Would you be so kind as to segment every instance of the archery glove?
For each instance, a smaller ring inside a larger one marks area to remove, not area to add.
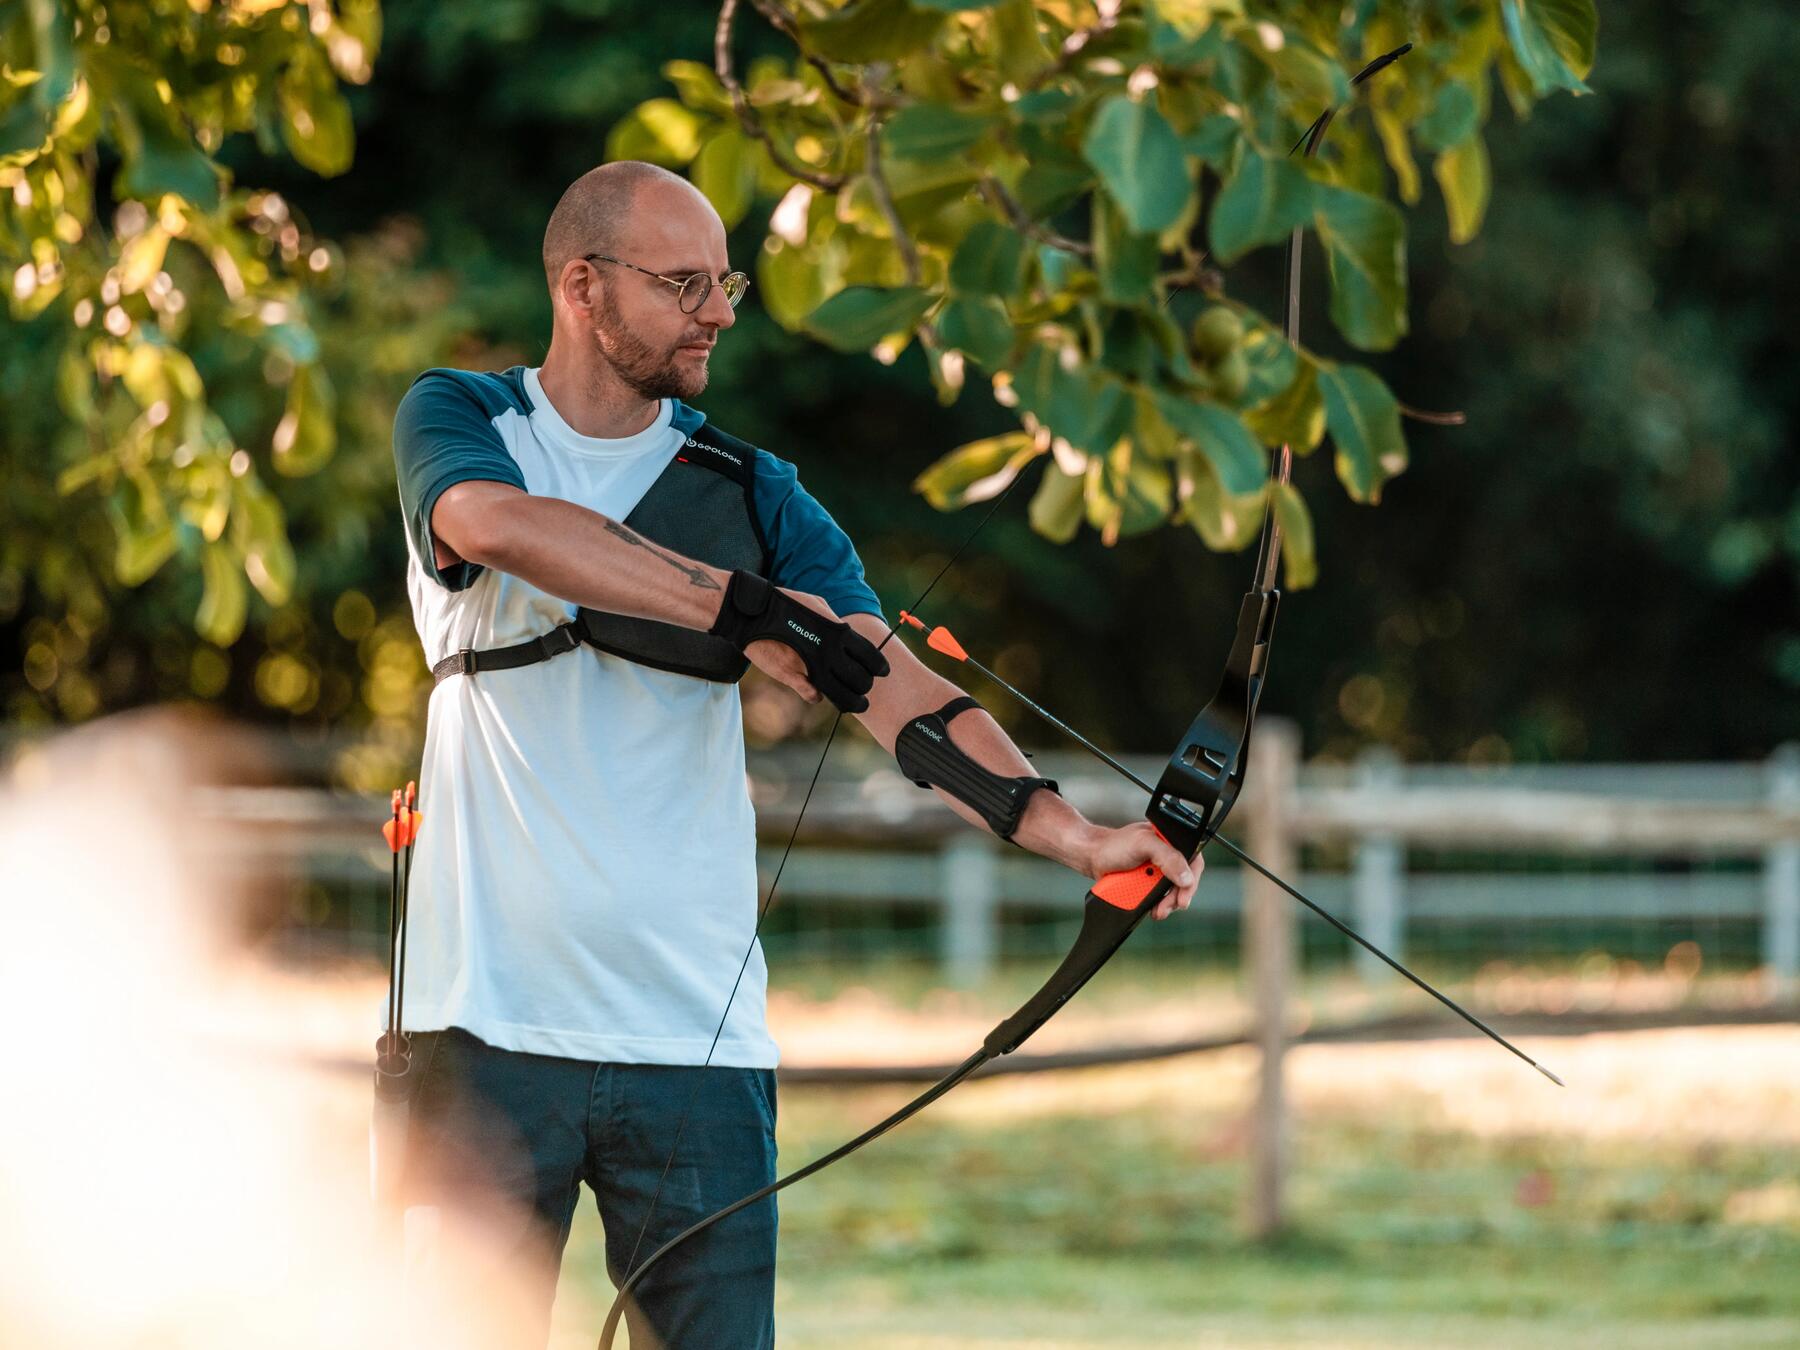
[[[811,685],[842,712],[861,713],[869,707],[867,696],[875,678],[889,673],[888,662],[873,645],[852,628],[792,599],[763,577],[739,569],[732,573],[719,614],[708,632],[732,643],[741,652],[754,641],[771,640],[784,644],[801,656]]]

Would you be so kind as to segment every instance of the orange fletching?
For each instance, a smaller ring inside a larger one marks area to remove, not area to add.
[[[930,632],[927,642],[928,646],[958,661],[968,661],[968,654],[947,628],[940,626]]]
[[[406,813],[403,823],[402,836],[402,844],[409,847],[416,842],[422,820],[422,813],[414,810]]]
[[[391,851],[398,853],[404,844],[400,837],[402,829],[401,821],[397,818],[392,818],[385,822],[381,831]]]

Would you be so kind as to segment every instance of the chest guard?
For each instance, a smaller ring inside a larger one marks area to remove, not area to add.
[[[753,506],[755,448],[708,423],[692,434],[622,523],[646,539],[674,553],[727,570],[743,570],[766,576],[772,559]],[[433,679],[536,664],[585,643],[601,651],[660,670],[723,683],[738,682],[749,668],[747,658],[726,639],[670,623],[582,608],[574,620],[536,639],[512,647],[454,652],[433,667]]]

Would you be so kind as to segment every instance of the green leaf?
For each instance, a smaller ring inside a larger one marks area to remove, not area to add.
[[[1452,81],[1441,86],[1434,99],[1431,109],[1415,124],[1414,131],[1421,145],[1431,151],[1443,151],[1465,140],[1478,129],[1479,108],[1475,94],[1463,83]]]
[[[978,10],[992,8],[1001,0],[912,0],[918,8],[940,11],[948,13],[953,12]]]
[[[950,510],[990,498],[1006,488],[1027,463],[1037,455],[1033,438],[1023,431],[1015,431],[963,444],[936,461],[915,479],[912,485],[935,509]]]
[[[1084,514],[1085,476],[1067,474],[1053,458],[1047,465],[1044,475],[1028,507],[1028,521],[1035,532],[1059,544],[1069,543],[1078,531]]]
[[[286,604],[291,596],[297,568],[282,509],[273,494],[257,485],[247,484],[240,488],[233,517],[233,541],[243,553],[245,572],[262,597],[272,605]]]
[[[800,21],[801,46],[834,61],[857,63],[898,60],[929,44],[947,18],[943,12],[915,7],[906,0],[855,0],[821,18]]]
[[[1026,254],[1025,241],[1014,231],[994,221],[982,220],[971,227],[958,246],[950,265],[949,279],[952,287],[966,294],[1013,295],[1020,287]]]
[[[1285,240],[1297,226],[1303,225],[1315,212],[1316,186],[1295,164],[1246,153],[1236,171],[1215,200],[1208,224],[1213,253],[1221,263],[1230,264],[1252,248]]]
[[[1411,148],[1406,124],[1403,118],[1389,109],[1374,106],[1371,110],[1372,119],[1388,163],[1395,174],[1401,199],[1409,205],[1416,203],[1420,193],[1420,175]]]
[[[1093,200],[1093,228],[1096,267],[1103,297],[1117,304],[1133,305],[1150,299],[1160,254],[1160,245],[1157,236],[1132,232],[1117,205],[1097,194]]]
[[[693,182],[711,203],[728,231],[741,221],[753,203],[757,178],[754,140],[732,125],[710,138],[700,150],[694,162],[692,173]]]
[[[1114,533],[1121,537],[1146,533],[1161,526],[1169,518],[1174,496],[1173,477],[1167,467],[1145,456],[1132,454],[1130,445],[1120,445],[1106,471],[1118,504]],[[1124,463],[1123,471],[1119,469],[1117,462]]]
[[[1434,165],[1434,174],[1444,198],[1448,217],[1450,238],[1454,244],[1466,243],[1478,233],[1488,204],[1491,188],[1491,171],[1484,141],[1478,134],[1439,156]]]
[[[1276,521],[1281,531],[1281,550],[1283,561],[1283,580],[1287,588],[1294,590],[1307,589],[1315,583],[1317,575],[1314,535],[1310,515],[1300,494],[1290,483],[1273,484],[1273,504]]]
[[[354,130],[349,106],[339,89],[333,71],[323,56],[315,53],[290,65],[278,82],[277,91],[282,112],[281,129],[286,147],[301,164],[321,175],[336,176],[350,168],[354,151]]]
[[[200,151],[174,107],[165,104],[153,80],[135,68],[120,63],[109,69],[119,96],[113,107],[123,161],[114,185],[115,195],[154,202],[165,193],[172,193],[208,211],[216,209],[220,201],[219,174],[212,161]]]
[[[1339,188],[1320,190],[1317,228],[1326,250],[1331,283],[1330,315],[1343,336],[1354,345],[1368,350],[1387,350],[1407,331],[1404,223],[1399,210],[1385,200]]]
[[[298,367],[289,385],[286,407],[272,438],[272,458],[275,469],[286,476],[299,477],[314,473],[330,460],[336,448],[335,391],[322,365]]]
[[[1337,475],[1355,501],[1378,502],[1383,483],[1406,468],[1407,452],[1401,430],[1398,404],[1390,390],[1372,371],[1360,366],[1321,367],[1317,376],[1324,402],[1326,422],[1336,447],[1335,464]]]
[[[1190,448],[1180,457],[1185,485],[1184,508],[1188,522],[1210,550],[1222,552],[1242,549],[1254,540],[1262,518],[1266,493],[1262,486],[1252,494],[1234,495],[1224,492],[1210,461],[1197,449]]]
[[[138,586],[155,574],[176,551],[178,539],[174,526],[165,520],[143,530],[122,529],[117,540],[114,558],[114,573],[120,584],[130,587]]]
[[[207,544],[202,552],[203,595],[195,617],[195,627],[200,636],[218,646],[230,646],[242,632],[247,615],[247,588],[244,574],[228,547],[218,544]]]
[[[1122,211],[1132,231],[1154,235],[1177,221],[1192,189],[1180,141],[1156,107],[1121,94],[1112,96],[1100,104],[1084,141],[1082,152]]]
[[[1155,395],[1156,409],[1177,432],[1194,443],[1212,466],[1224,491],[1233,496],[1259,491],[1266,477],[1265,457],[1262,448],[1238,416],[1216,404],[1171,398],[1165,395]]]
[[[1086,165],[1073,159],[1034,159],[1020,179],[1015,194],[1022,209],[1035,221],[1047,218],[1074,201],[1091,186],[1095,177]]]
[[[1016,369],[1013,386],[1022,407],[1076,449],[1091,454],[1102,454],[1129,431],[1134,412],[1133,401],[1118,382],[1088,367],[1065,370],[1057,352],[1046,344],[1037,344]]]
[[[1185,153],[1199,158],[1215,166],[1222,166],[1229,162],[1241,135],[1241,127],[1236,119],[1227,114],[1217,113],[1202,119],[1193,129],[1181,138],[1181,144]]]
[[[960,350],[983,367],[993,371],[1006,365],[1014,344],[1014,329],[1003,305],[993,297],[960,297],[951,298],[938,318],[936,328],[944,345]]]
[[[661,72],[675,86],[682,102],[696,111],[723,117],[733,115],[732,102],[711,66],[692,60],[672,60],[662,65]]]
[[[1593,0],[1501,0],[1502,17],[1510,47],[1538,96],[1563,88],[1579,94],[1590,92],[1583,79],[1592,70],[1598,22]]]
[[[1309,360],[1298,362],[1294,377],[1287,387],[1243,414],[1244,423],[1266,447],[1288,445],[1296,454],[1307,454],[1318,445],[1325,431],[1325,411],[1318,385],[1316,364]]]
[[[835,294],[805,317],[802,325],[808,333],[841,352],[867,351],[883,338],[896,333],[910,333],[936,300],[930,292],[918,287],[878,288],[854,285]]]
[[[983,139],[994,125],[990,118],[932,102],[919,102],[900,109],[883,127],[882,140],[888,152],[899,159],[930,159],[961,154]]]
[[[638,159],[672,168],[680,168],[690,163],[699,152],[708,120],[673,99],[658,98],[640,104],[615,123],[607,136],[605,154],[607,161]]]
[[[815,254],[827,252],[827,245],[816,249],[795,246],[770,235],[759,251],[757,261],[757,291],[760,307],[785,329],[795,332],[803,327],[806,316],[820,305],[834,280],[816,260]]]

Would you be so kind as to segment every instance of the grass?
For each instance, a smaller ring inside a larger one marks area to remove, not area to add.
[[[969,1084],[930,1113],[783,1197],[778,1322],[783,1347],[955,1348],[1232,1346],[1767,1346],[1800,1344],[1799,1043],[1790,1028],[1643,1033],[1533,1042],[1533,1051],[1570,1070],[1564,1095],[1481,1043],[1303,1048],[1289,1060],[1294,1116],[1288,1231],[1269,1244],[1244,1240],[1238,1216],[1248,1168],[1243,1112],[1255,1060],[1244,1051],[1141,1066]],[[787,1090],[781,1104],[782,1159],[792,1167],[870,1123],[903,1098],[895,1091]],[[612,1292],[599,1263],[599,1220],[585,1203],[566,1255],[553,1346],[588,1346]]]

